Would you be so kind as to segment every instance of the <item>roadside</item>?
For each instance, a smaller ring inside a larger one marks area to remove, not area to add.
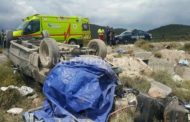
[[[189,53],[190,49],[187,43],[183,42],[183,44],[180,42],[173,43],[168,42],[164,43],[149,43],[142,41],[129,45],[119,45],[112,47],[108,47],[108,54],[106,58],[110,63],[117,67],[120,67],[122,71],[118,76],[121,82],[122,88],[134,88],[145,94],[149,96],[146,100],[150,98],[150,100],[155,99],[153,100],[167,99],[171,95],[177,96],[181,101],[189,102],[190,98],[190,92],[188,88],[190,87],[190,79],[187,74],[190,74],[190,70],[189,65],[183,64],[185,59],[190,63],[190,55]],[[44,99],[41,89],[40,85],[37,83],[29,81],[29,79],[25,79],[17,72],[13,73],[11,65],[6,57],[2,54],[0,54],[0,68],[1,70],[0,75],[1,87],[6,87],[10,85],[13,85],[17,87],[27,86],[33,89],[38,94],[34,98],[30,99],[30,96],[21,96],[17,92],[19,91],[8,91],[6,92],[0,91],[0,105],[4,105],[8,106],[0,111],[2,117],[0,121],[5,121],[12,122],[12,120],[21,121],[21,115],[15,115],[11,116],[7,112],[8,109],[16,107],[23,108],[23,112],[27,111],[32,108],[35,108],[41,106]],[[132,108],[128,109],[125,109],[121,112],[119,112],[115,115],[111,117],[111,122],[117,122],[134,121],[136,108]],[[115,110],[117,110],[127,106],[129,106],[130,100],[133,99],[132,103],[138,99],[138,96],[131,96],[133,97],[127,95],[123,98],[117,98],[115,102]],[[15,101],[15,103],[7,102],[8,101]],[[148,114],[152,113],[149,110]],[[182,59],[182,65],[180,62]]]

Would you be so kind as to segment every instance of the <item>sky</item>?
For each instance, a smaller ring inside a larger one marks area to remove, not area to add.
[[[62,16],[77,16],[88,17],[91,23],[106,26],[111,26],[115,28],[136,29],[148,30],[159,27],[164,25],[173,24],[179,24],[190,25],[190,0],[0,0],[0,28],[15,28],[22,22],[21,20],[26,17],[35,14],[55,15]]]

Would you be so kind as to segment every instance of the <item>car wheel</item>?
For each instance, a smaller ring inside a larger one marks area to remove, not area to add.
[[[103,59],[106,57],[107,53],[107,49],[106,45],[102,40],[98,39],[95,39],[91,40],[88,44],[88,48],[95,50],[96,51],[92,54],[99,56]]]
[[[60,55],[59,53],[59,49],[56,43],[56,40],[55,40],[51,38],[45,38],[41,41],[39,49],[39,54],[40,60],[42,67],[46,68],[50,68],[54,66],[55,64],[59,62]]]
[[[73,45],[77,45],[77,40],[71,39],[69,42],[69,44]]]

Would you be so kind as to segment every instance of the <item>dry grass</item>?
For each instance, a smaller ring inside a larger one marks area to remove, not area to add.
[[[126,76],[127,77],[124,77],[120,78],[120,82],[121,81],[123,86],[127,87],[134,88],[142,92],[143,92],[147,93],[151,86],[150,82],[143,78],[135,78],[133,79]]]
[[[172,77],[168,72],[164,71],[159,71],[153,74],[153,78],[157,81],[158,81],[172,88],[173,92],[173,96],[174,95],[178,97],[183,100],[189,101],[190,97],[190,89],[189,91],[190,85],[190,81],[179,82],[175,82],[172,78]]]
[[[22,119],[21,115],[15,115],[13,116],[5,112],[9,109],[13,107],[19,107],[24,109],[24,111],[26,111],[32,108],[37,107],[32,104],[32,99],[28,99],[27,97],[22,97],[18,91],[13,89],[8,89],[10,90],[4,91],[6,92],[0,91],[0,122],[21,122],[22,120]],[[11,63],[7,63],[3,64],[0,64],[0,87],[5,86],[14,85],[19,87],[23,85],[29,86],[33,88],[34,88],[38,95],[41,100],[41,102],[44,98],[44,96],[42,94],[41,88],[38,83],[34,82],[28,82],[23,80],[23,76],[22,78],[19,73],[14,74],[12,69],[11,67]],[[40,102],[39,104],[41,104]]]
[[[185,51],[190,52],[190,43],[186,43],[186,45],[185,43],[182,49]]]
[[[152,51],[154,47],[153,45],[148,42],[144,40],[140,40],[136,41],[134,45],[143,49],[147,51]]]
[[[21,101],[22,96],[20,94],[18,90],[13,89],[9,89],[5,91],[0,91],[0,108],[2,109],[6,109],[4,110],[9,109],[15,105],[16,105],[16,104],[20,99]]]
[[[168,49],[180,49],[182,46],[180,43],[172,42],[169,43],[164,45],[164,47],[166,47]]]
[[[14,74],[13,71],[13,69],[11,67],[11,63],[3,63],[5,64],[1,64],[0,67],[1,71],[0,69],[0,85],[3,86],[15,85],[20,86],[24,84],[24,80],[23,82],[22,78],[19,73]]]
[[[133,122],[134,120],[134,114],[133,116],[132,112],[125,110],[124,110],[120,112],[115,115],[114,114],[111,118],[110,116],[110,121],[108,122]]]
[[[158,58],[162,58],[162,54],[161,53],[157,51],[157,52],[154,53],[154,57]]]

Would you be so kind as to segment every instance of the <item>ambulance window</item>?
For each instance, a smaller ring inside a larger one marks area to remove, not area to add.
[[[30,21],[24,30],[24,34],[27,35],[25,34],[30,34],[40,31],[40,21],[38,20],[34,20]]]
[[[16,30],[23,30],[26,26],[28,23],[29,22],[23,22],[22,24],[18,26]]]
[[[85,23],[86,24],[82,24],[83,31],[88,31],[89,29],[89,24]]]

